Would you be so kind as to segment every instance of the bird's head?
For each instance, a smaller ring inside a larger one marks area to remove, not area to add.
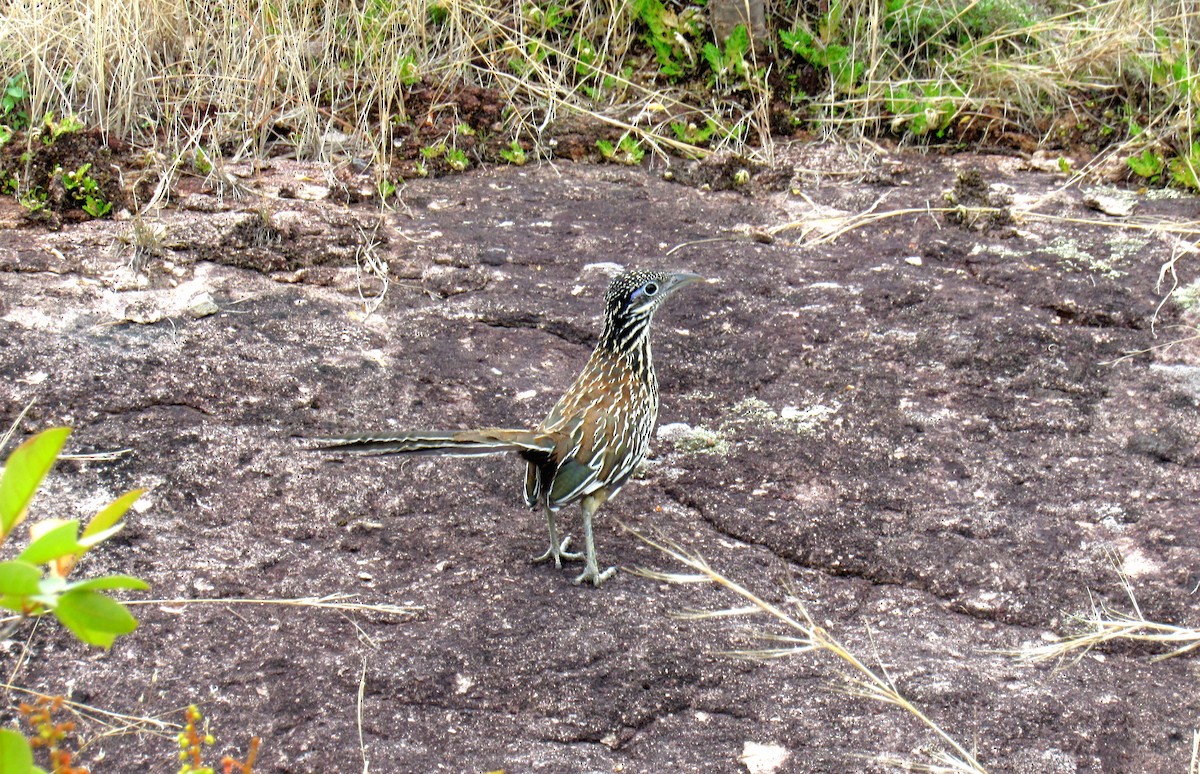
[[[688,272],[676,272],[672,273],[644,270],[630,270],[622,273],[613,278],[609,285],[606,296],[606,315],[611,320],[650,318],[655,310],[682,287],[702,279],[699,275]]]
[[[611,281],[606,294],[605,327],[601,342],[609,348],[618,351],[626,351],[640,346],[645,342],[650,322],[655,311],[671,296],[685,286],[702,279],[699,275],[688,272],[675,272],[671,273],[645,270],[631,270],[618,275]]]

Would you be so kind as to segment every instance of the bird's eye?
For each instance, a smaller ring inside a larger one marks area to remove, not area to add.
[[[649,296],[653,296],[657,293],[659,288],[656,282],[649,282],[643,286],[643,291],[644,295]]]

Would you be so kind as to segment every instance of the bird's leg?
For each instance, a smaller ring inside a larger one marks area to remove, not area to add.
[[[593,515],[607,497],[603,489],[596,494],[587,496],[581,502],[581,508],[583,512],[583,518],[585,549],[585,570],[572,581],[576,585],[589,581],[598,587],[618,570],[615,566],[607,568],[604,572],[599,571],[593,536]]]
[[[560,543],[554,511],[547,506],[545,510],[548,525],[550,546],[547,552],[533,559],[534,564],[553,560],[557,569],[562,567],[562,561],[576,561],[584,559],[584,554],[576,552],[568,552],[567,548],[571,541],[570,536],[564,536]]]

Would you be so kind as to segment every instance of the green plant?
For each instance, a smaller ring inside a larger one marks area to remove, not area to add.
[[[1200,190],[1200,141],[1192,143],[1189,150],[1180,154],[1168,162],[1168,168],[1173,182],[1184,187],[1194,190]]]
[[[523,15],[526,22],[535,30],[542,33],[555,31],[576,13],[571,9],[551,0],[542,4],[530,3],[526,4],[523,9]]]
[[[1191,92],[1195,78],[1191,63],[1195,52],[1188,49],[1183,41],[1174,39],[1166,29],[1160,27],[1154,30],[1154,41],[1157,55],[1153,60],[1151,66],[1151,77],[1154,83],[1168,92],[1176,102],[1186,104],[1191,98]]]
[[[176,736],[180,747],[179,756],[181,764],[178,774],[214,774],[214,769],[203,764],[203,749],[216,744],[212,734],[207,731],[207,722],[202,733],[198,725],[204,719],[198,707],[192,704],[185,711],[185,728]],[[260,742],[259,737],[252,737],[245,761],[239,761],[227,755],[222,760],[222,772],[229,774],[235,770],[244,774],[251,774]]]
[[[961,49],[975,41],[985,40],[997,30],[1005,28],[1020,29],[1030,26],[1034,21],[1031,16],[1033,9],[1022,0],[958,0],[952,2],[914,2],[910,0],[886,0],[883,17],[883,30],[889,37],[893,47],[904,52],[912,52],[935,46],[946,46]]]
[[[430,26],[437,27],[446,25],[450,19],[450,11],[446,6],[439,3],[432,3],[428,6],[427,13],[427,19]]]
[[[509,68],[516,74],[523,77],[529,75],[535,70],[537,65],[544,63],[551,56],[551,50],[540,38],[529,38],[519,51],[519,55],[511,56],[508,61]]]
[[[855,90],[863,75],[865,68],[864,62],[854,58],[852,49],[845,45],[834,44],[826,39],[819,39],[802,26],[791,30],[781,30],[779,34],[781,41],[786,49],[815,67],[828,72],[832,86],[836,91],[849,92]],[[826,16],[834,13],[832,9]]]
[[[398,72],[398,76],[401,84],[406,87],[410,87],[415,85],[420,82],[421,78],[420,70],[416,62],[415,57],[411,54],[404,54],[397,60]]]
[[[698,127],[694,122],[671,122],[672,131],[680,141],[695,145],[708,141],[713,134],[717,132],[720,127],[712,118],[706,118],[704,127]]]
[[[1141,153],[1127,158],[1126,162],[1133,173],[1148,180],[1152,183],[1158,183],[1166,166],[1166,160],[1158,153],[1151,148],[1144,148]]]
[[[21,718],[30,729],[32,735],[28,739],[19,731],[12,729],[0,729],[0,772],[7,774],[46,774],[46,770],[34,765],[34,752],[38,749],[46,749],[51,774],[89,774],[87,769],[72,765],[73,754],[66,748],[66,742],[75,730],[75,722],[55,720],[55,715],[62,710],[64,701],[62,697],[52,697],[39,696],[33,704],[21,703],[18,708]]]
[[[592,101],[602,101],[606,92],[614,92],[623,79],[627,84],[633,75],[633,65],[625,65],[618,75],[608,72],[604,68],[605,56],[590,39],[577,32],[571,40],[574,72],[583,91]]]
[[[639,165],[646,153],[638,141],[631,134],[624,134],[616,144],[604,139],[597,140],[596,145],[602,156],[605,160],[628,165]]]
[[[575,58],[574,70],[576,75],[585,80],[597,74],[600,57],[595,46],[587,37],[577,33],[572,39],[572,47]]]
[[[145,490],[136,489],[124,494],[99,511],[80,532],[80,521],[55,518],[44,519],[30,526],[30,544],[14,558],[0,563],[0,606],[17,614],[19,618],[8,627],[9,633],[24,619],[51,613],[83,642],[107,648],[111,646],[116,637],[133,631],[138,623],[124,605],[100,592],[116,589],[145,589],[149,586],[140,579],[123,575],[112,575],[71,582],[67,577],[88,551],[119,532],[124,525],[119,521]],[[26,519],[29,505],[44,478],[56,460],[70,432],[70,428],[54,428],[38,434],[18,447],[9,457],[0,480],[0,544]]]
[[[0,771],[18,774],[46,774],[45,770],[34,766],[32,749],[28,740],[18,731],[6,728],[0,728]]]
[[[470,160],[466,152],[458,148],[451,148],[446,151],[445,156],[446,161],[449,166],[456,171],[463,171],[470,167]]]
[[[397,183],[385,177],[380,176],[377,185],[377,191],[381,200],[386,201],[395,195],[398,189]]]
[[[885,104],[888,111],[893,116],[890,129],[894,132],[906,131],[917,137],[932,135],[942,138],[957,112],[956,98],[962,98],[961,91],[953,84],[942,84],[937,81],[919,84],[913,83],[896,85],[888,84]]]
[[[85,163],[73,172],[64,172],[61,167],[56,168],[55,175],[60,178],[67,193],[73,202],[79,204],[86,213],[94,218],[99,218],[108,214],[112,208],[112,203],[107,201],[104,197],[98,181],[89,174],[91,167],[91,163]]]
[[[507,162],[514,165],[524,165],[527,161],[527,157],[526,152],[516,139],[510,142],[509,148],[500,151],[500,156]]]
[[[31,752],[40,748],[46,750],[52,774],[88,774],[88,769],[72,766],[73,753],[66,749],[67,740],[77,728],[73,721],[60,721],[55,719],[55,715],[63,709],[64,701],[61,696],[53,697],[40,696],[31,704],[22,702],[19,706],[20,715],[32,733],[28,742]],[[0,771],[9,771],[0,765]],[[41,770],[36,768],[31,768],[32,772]]]
[[[75,114],[68,114],[60,120],[56,119],[53,113],[47,113],[43,118],[41,137],[44,144],[51,145],[64,135],[80,131],[85,127],[82,122]]]
[[[634,0],[632,5],[633,13],[646,25],[647,31],[643,39],[654,50],[660,72],[669,79],[677,80],[687,73],[695,64],[696,59],[692,42],[700,33],[703,27],[691,8],[680,15],[666,8],[660,0]]]
[[[9,78],[0,94],[0,120],[4,121],[5,128],[11,133],[27,128],[29,124],[29,115],[27,110],[24,106],[29,97],[28,84],[28,76],[21,71]],[[7,141],[6,137],[0,144]]]
[[[48,200],[48,195],[45,190],[38,187],[34,187],[18,195],[18,203],[31,213],[35,213],[45,208]],[[12,178],[6,185],[11,184],[16,184],[16,179]]]
[[[196,147],[194,151],[192,167],[198,174],[207,176],[213,171],[214,165],[207,153],[201,147]]]
[[[703,57],[712,70],[715,82],[728,84],[740,80],[745,80],[749,78],[751,67],[747,57],[751,49],[750,37],[745,24],[738,24],[728,36],[723,47],[711,42],[706,43],[702,50]]]

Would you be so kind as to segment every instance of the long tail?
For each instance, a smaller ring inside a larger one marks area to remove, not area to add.
[[[556,440],[552,435],[527,430],[492,428],[478,430],[456,431],[420,431],[393,433],[372,433],[305,439],[315,443],[314,450],[335,451],[385,455],[390,454],[436,454],[454,456],[492,455],[510,452],[522,452],[535,455],[549,455],[554,451]]]

